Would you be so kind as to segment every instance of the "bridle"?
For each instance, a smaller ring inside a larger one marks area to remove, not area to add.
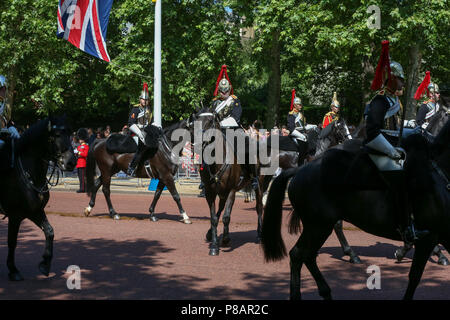
[[[41,160],[45,163],[45,167],[47,167],[47,172],[46,176],[45,181],[42,186],[36,186],[35,182],[34,182],[30,173],[24,169],[21,157],[18,157],[18,168],[26,183],[29,187],[39,194],[41,194],[49,192],[51,188],[58,185],[63,169],[61,168],[61,164],[63,161],[63,153],[57,145],[56,138],[59,135],[55,132],[64,131],[66,128],[63,126],[54,125],[50,127],[50,134],[48,138],[48,142],[50,145],[50,156]],[[50,176],[47,176],[48,172],[48,168],[51,168]]]

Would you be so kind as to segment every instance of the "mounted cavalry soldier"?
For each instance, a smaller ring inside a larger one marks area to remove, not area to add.
[[[390,190],[396,198],[397,207],[396,214],[396,221],[399,227],[399,231],[405,243],[412,243],[429,232],[421,231],[415,230],[413,222],[411,219],[411,209],[409,205],[405,172],[399,160],[402,158],[403,149],[392,146],[398,138],[389,135],[393,130],[399,130],[397,115],[401,108],[399,97],[403,94],[405,77],[402,66],[398,62],[390,61],[389,54],[389,41],[382,41],[382,51],[376,71],[375,77],[372,83],[371,89],[377,92],[376,96],[372,99],[366,109],[365,116],[365,122],[367,137],[363,143],[368,150],[369,156],[376,165],[387,182]]]
[[[338,100],[337,99],[337,94],[335,91],[333,97],[330,108],[332,109],[324,116],[322,124],[322,129],[326,128],[328,125],[334,121],[339,120],[339,116],[340,104]]]
[[[224,65],[219,76],[219,80],[220,79],[216,85],[216,88],[214,94],[215,98],[213,99],[212,106],[215,112],[219,116],[220,124],[221,128],[240,128],[240,118],[242,114],[242,108],[239,100],[233,93],[233,89],[230,83],[226,70],[226,65]]]
[[[227,72],[226,65],[223,65],[216,83],[216,88],[214,92],[215,97],[212,102],[212,108],[218,116],[220,122],[220,126],[223,132],[227,129],[241,129],[240,120],[242,113],[242,109],[240,101],[237,96],[233,94],[233,88],[230,82]],[[244,172],[250,177],[253,189],[258,189],[258,174],[256,165],[254,164],[245,163],[243,166]],[[246,156],[247,154],[247,146],[245,146],[246,150]]]
[[[307,143],[306,126],[306,119],[303,112],[303,106],[300,98],[295,96],[295,89],[292,89],[292,95],[290,111],[287,118],[287,127],[290,132],[290,136],[298,145],[303,143]]]
[[[152,119],[152,114],[149,107],[149,97],[148,86],[145,82],[140,96],[140,100],[139,104],[133,106],[129,116],[128,122],[128,126],[134,140],[138,147],[136,152],[132,160],[129,165],[127,172],[128,176],[134,176],[137,167],[141,159],[144,150],[146,145],[145,139],[146,135],[144,128],[149,125]]]
[[[419,100],[422,94],[425,89],[427,90],[427,95],[429,99],[424,102],[419,108],[416,117],[416,123],[424,129],[428,126],[429,121],[439,110],[441,106],[439,105],[440,95],[438,84],[430,82],[431,78],[428,70],[424,79],[419,87],[416,92],[414,99]]]

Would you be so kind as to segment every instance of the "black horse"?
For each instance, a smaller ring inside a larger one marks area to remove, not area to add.
[[[65,117],[49,118],[40,121],[29,128],[18,140],[8,140],[6,151],[2,154],[2,160],[8,159],[9,168],[2,167],[2,178],[1,182],[0,203],[8,219],[8,251],[7,264],[9,271],[9,279],[13,281],[24,280],[15,264],[15,252],[20,223],[27,218],[34,222],[45,234],[46,242],[43,260],[39,265],[39,271],[48,277],[50,270],[53,253],[53,242],[54,234],[53,229],[47,219],[44,209],[49,199],[49,181],[47,174],[50,168],[53,175],[59,178],[59,170],[54,166],[58,166],[63,170],[72,171],[76,165],[76,161],[70,141],[70,129],[67,125]]]
[[[437,113],[433,116],[431,118],[427,127],[426,126],[426,131],[435,136],[439,133],[444,126],[449,120],[450,114],[449,110],[443,105]],[[436,246],[433,251],[433,255],[437,256],[437,263],[441,265],[445,265],[446,266],[450,264],[449,260],[445,256],[440,249],[439,246]],[[409,244],[406,244],[395,251],[394,255],[398,262],[402,261],[405,256],[412,248]],[[447,177],[450,177],[450,173],[447,173]]]
[[[293,168],[319,157],[328,149],[353,138],[346,123],[345,119],[341,118],[328,125],[325,129],[319,130],[312,130],[308,131],[308,143],[303,145],[302,146],[304,150],[296,151],[286,142],[282,143],[283,139],[292,139],[289,137],[280,137],[279,167],[283,170]],[[339,241],[344,254],[348,256],[351,263],[359,264],[362,263],[360,259],[349,244],[343,232],[343,224],[340,219],[336,224],[334,228],[335,233]],[[265,194],[273,177],[273,176],[264,176],[262,184]],[[263,197],[263,204],[265,204],[266,198],[266,193]],[[282,150],[283,146],[288,150]],[[292,140],[290,144],[294,143]]]
[[[289,225],[289,232],[294,233],[300,232],[300,220],[303,225],[303,231],[299,239],[290,252],[291,281],[290,290],[290,299],[300,299],[300,271],[304,262],[316,282],[321,296],[326,299],[331,299],[331,291],[316,263],[317,253],[331,233],[336,222],[341,219],[350,222],[366,232],[391,239],[401,241],[395,220],[397,204],[391,192],[387,192],[379,173],[367,156],[355,161],[355,156],[346,151],[331,149],[324,156],[300,168],[289,169],[276,178],[271,187],[263,219],[262,236],[262,244],[266,261],[276,261],[286,256],[286,249],[281,236],[281,220],[282,204],[288,179],[293,176],[288,189],[289,198],[294,209]],[[407,153],[404,167],[408,178],[408,188],[417,228],[431,231],[429,235],[416,242],[414,256],[409,275],[409,283],[404,298],[412,299],[430,254],[437,243],[441,243],[448,251],[450,247],[450,206],[449,183],[442,171],[448,169],[450,161],[450,122],[447,123],[432,145],[421,134],[414,134],[404,139],[402,145]],[[342,164],[351,162],[351,171],[345,170],[350,167],[343,166],[332,181],[322,178],[333,169],[330,161],[326,161],[328,156]],[[359,181],[342,179],[350,175],[360,177]]]
[[[426,129],[428,132],[435,136],[437,135],[450,118],[450,112],[446,107],[442,106],[441,106],[440,110],[433,116],[432,116]]]

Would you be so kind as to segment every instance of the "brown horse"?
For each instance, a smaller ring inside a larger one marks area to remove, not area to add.
[[[221,246],[228,246],[230,242],[229,227],[232,209],[235,199],[236,192],[248,186],[251,182],[250,177],[244,173],[242,166],[238,163],[236,155],[232,155],[232,161],[203,165],[200,173],[201,179],[205,187],[205,197],[210,210],[210,228],[206,235],[206,239],[211,242],[210,247],[209,255],[215,256],[219,254],[219,244],[217,232],[218,223],[222,212],[224,210],[224,215],[222,219],[224,226]],[[220,130],[220,125],[216,114],[208,110],[204,109],[194,116],[194,120],[200,121],[203,132],[209,129],[215,129]],[[259,186],[255,192],[256,208],[258,217],[257,238],[257,242],[260,242],[261,232],[263,207],[262,203],[261,180],[259,178]],[[223,149],[223,154],[226,156],[228,142],[222,143]],[[219,203],[217,212],[215,201],[218,195]],[[208,145],[205,141],[202,145],[202,152]]]
[[[99,188],[103,185],[102,190],[108,206],[110,216],[116,220],[121,218],[114,209],[111,202],[110,193],[111,176],[122,170],[126,172],[130,162],[133,159],[134,153],[111,153],[107,151],[106,144],[106,139],[96,140],[96,141],[90,149],[88,154],[87,161],[86,177],[88,194],[90,198],[89,206],[84,209],[85,216],[89,216],[95,204],[96,195]],[[151,150],[147,150],[143,152],[142,160],[138,165],[136,172],[136,177],[141,178],[154,178],[159,180],[149,211],[151,221],[157,221],[154,212],[156,204],[164,188],[167,187],[178,207],[183,222],[187,224],[192,223],[182,206],[180,197],[175,186],[174,177],[179,166],[172,160],[172,147],[165,134],[158,138],[158,148],[156,153]],[[97,165],[100,171],[100,176],[94,181],[96,166]]]

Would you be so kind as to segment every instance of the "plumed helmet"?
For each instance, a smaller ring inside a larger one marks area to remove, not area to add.
[[[296,105],[301,105],[302,103],[300,98],[299,97],[295,97],[294,100],[293,104]]]
[[[231,87],[229,82],[226,78],[222,78],[219,83],[218,88],[220,92],[225,93],[229,91],[230,91]]]
[[[4,75],[0,75],[0,88],[2,87],[6,87],[7,85],[6,77]]]
[[[391,61],[390,66],[391,70],[391,74],[395,76],[400,78],[405,79],[405,77],[403,69],[399,62]]]
[[[140,99],[148,100],[149,98],[148,86],[147,83],[144,83],[142,93],[141,91]]]
[[[337,108],[340,108],[340,104],[338,100],[337,99],[337,92],[334,92],[331,104],[331,106],[333,106]]]
[[[77,137],[80,141],[81,140],[87,141],[89,137],[88,130],[85,128],[81,128],[79,129],[78,129],[77,133]]]
[[[439,89],[438,85],[435,83],[430,83],[427,88],[429,89],[427,90],[431,93],[437,93],[435,92],[439,93],[440,92]]]

